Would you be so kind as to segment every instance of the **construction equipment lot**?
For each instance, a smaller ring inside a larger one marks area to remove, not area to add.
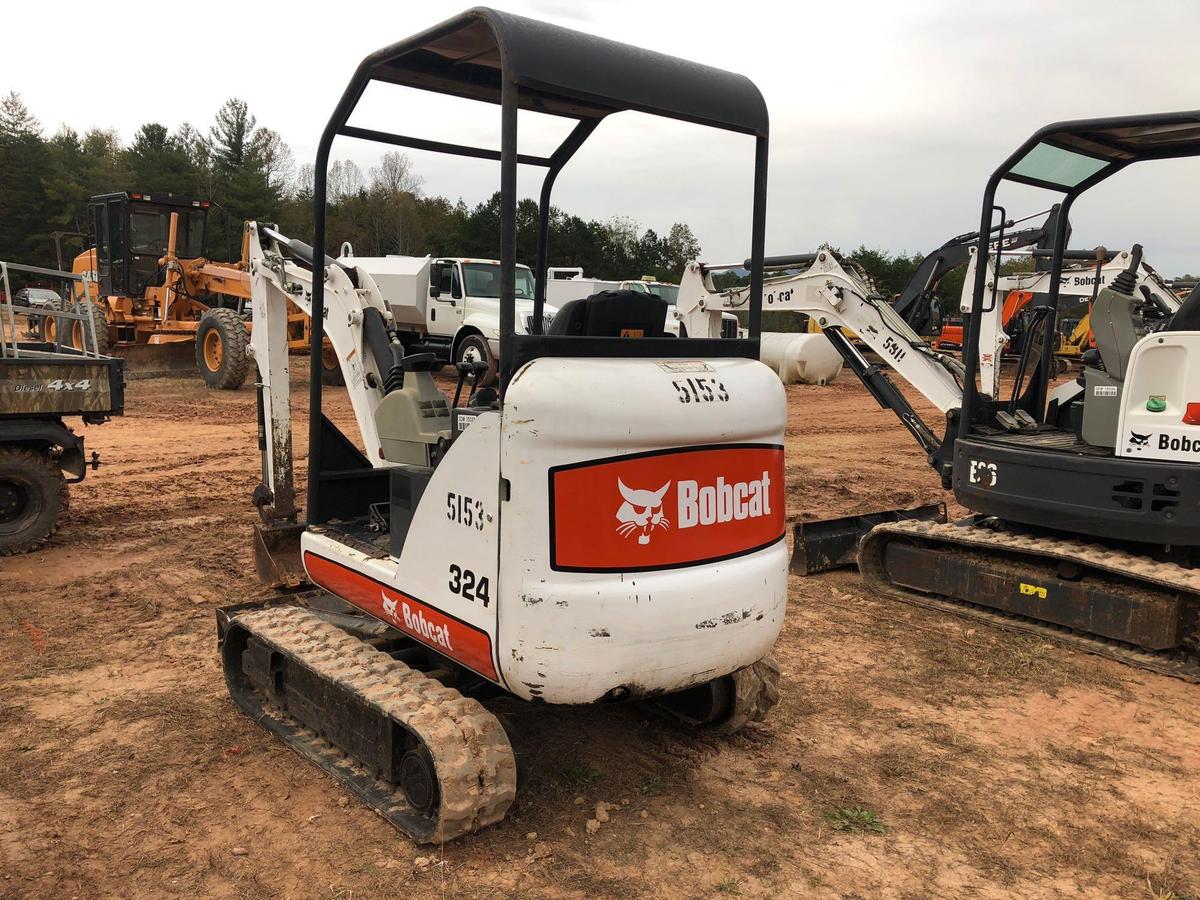
[[[87,479],[49,547],[0,564],[0,897],[191,896],[249,897],[596,896],[1069,896],[1184,897],[1200,895],[1200,714],[1195,687],[1045,642],[865,595],[852,571],[791,580],[787,621],[775,652],[783,670],[783,701],[768,720],[730,738],[702,737],[641,705],[558,710],[506,701],[495,703],[527,768],[523,790],[504,823],[440,849],[417,847],[234,709],[223,682],[215,642],[214,608],[266,594],[253,575],[251,493],[260,478],[253,390],[214,393],[192,378],[131,382],[124,417],[86,435],[107,462],[98,479]],[[789,385],[788,520],[821,518],[942,500],[945,495],[913,442],[847,373],[829,387]],[[330,388],[325,409],[338,422],[353,420],[343,389]],[[296,384],[296,434],[305,430],[303,382]],[[912,397],[922,415],[937,412]]]

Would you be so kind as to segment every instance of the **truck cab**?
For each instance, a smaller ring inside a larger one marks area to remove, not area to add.
[[[500,353],[500,264],[498,260],[467,258],[386,256],[382,257],[355,257],[351,247],[344,246],[339,261],[362,267],[371,273],[388,301],[399,330],[411,352],[433,352],[442,364],[468,361],[489,363],[484,383],[494,378]],[[532,332],[535,280],[530,267],[518,264],[515,271],[516,332],[526,334]],[[558,308],[547,302],[543,314],[543,331],[548,328]]]

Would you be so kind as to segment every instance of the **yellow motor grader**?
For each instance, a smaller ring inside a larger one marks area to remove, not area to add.
[[[238,263],[213,262],[202,256],[210,202],[129,191],[95,196],[90,201],[93,246],[75,257],[71,270],[83,279],[73,284],[74,299],[91,315],[101,352],[124,357],[132,373],[143,376],[171,374],[196,368],[205,384],[214,389],[236,389],[244,383],[250,365],[248,304],[250,289],[245,246]],[[42,339],[82,347],[85,333],[80,322],[49,314],[41,318]],[[289,349],[306,353],[310,338],[308,317],[293,307],[288,314]],[[341,374],[330,352],[327,371],[334,382]],[[72,333],[59,336],[60,320]]]

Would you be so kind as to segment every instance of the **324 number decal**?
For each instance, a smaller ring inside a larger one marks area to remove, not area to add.
[[[469,528],[474,528],[478,531],[482,531],[484,526],[484,513],[482,501],[448,491],[447,498],[447,517],[449,521],[461,524]]]
[[[726,388],[718,379],[709,377],[696,376],[680,380],[672,380],[672,384],[678,392],[678,398],[681,403],[688,404],[692,403],[727,402],[730,396]]]
[[[471,601],[480,600],[485,608],[489,605],[490,600],[489,587],[489,580],[487,576],[477,578],[471,570],[463,568],[456,564],[451,564],[449,570],[449,589],[453,593]]]

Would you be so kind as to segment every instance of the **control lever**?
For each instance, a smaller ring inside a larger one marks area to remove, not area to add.
[[[455,364],[458,372],[458,377],[455,394],[453,408],[458,408],[460,403],[462,387],[469,381],[473,385],[478,379],[489,367],[486,361],[474,360],[472,361],[461,361]]]

